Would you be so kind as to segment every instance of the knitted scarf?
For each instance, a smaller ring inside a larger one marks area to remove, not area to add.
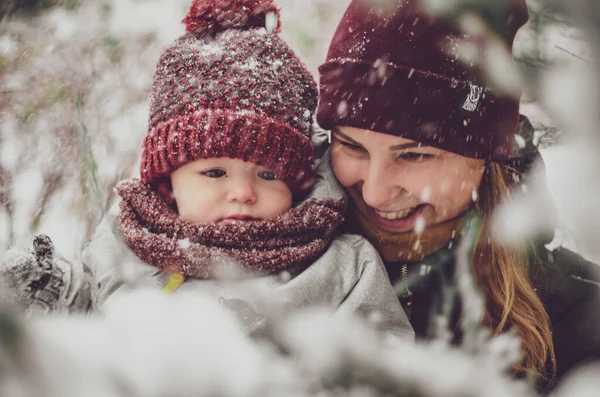
[[[117,223],[124,241],[140,259],[166,272],[180,273],[185,276],[201,278],[214,278],[219,276],[222,270],[233,263],[254,274],[272,274],[303,263],[308,264],[323,254],[329,246],[335,230],[343,221],[343,201],[312,199],[272,219],[229,225],[220,225],[213,223],[196,224],[184,220],[160,198],[158,194],[136,179],[120,183],[116,191],[122,198]]]

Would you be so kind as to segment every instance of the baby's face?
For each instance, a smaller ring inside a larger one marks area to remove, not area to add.
[[[206,223],[213,222],[221,224],[228,224],[236,222],[246,222],[256,220],[264,220],[281,214],[289,210],[292,205],[292,194],[287,185],[276,177],[274,173],[264,167],[236,159],[220,158],[198,160],[181,167],[171,174],[171,179],[174,195],[180,216],[188,221],[198,223]]]

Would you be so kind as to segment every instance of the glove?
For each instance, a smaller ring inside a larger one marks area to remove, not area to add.
[[[45,235],[37,235],[33,241],[33,250],[13,249],[9,250],[4,258],[0,263],[0,275],[8,288],[8,292],[14,302],[25,309],[31,309],[49,312],[55,308],[65,286],[64,273],[60,267],[55,265],[54,246],[50,238]]]

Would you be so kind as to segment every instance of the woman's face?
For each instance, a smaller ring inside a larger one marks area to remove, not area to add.
[[[465,157],[428,146],[422,146],[417,142],[403,138],[361,129],[343,126],[332,129],[333,139],[331,151],[333,169],[337,178],[349,193],[350,198],[362,214],[380,231],[391,233],[402,233],[414,230],[420,232],[430,225],[435,225],[457,217],[466,211],[477,195],[484,171],[484,161]]]

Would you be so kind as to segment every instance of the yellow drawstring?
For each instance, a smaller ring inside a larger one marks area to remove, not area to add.
[[[174,273],[170,275],[169,279],[166,284],[162,287],[161,291],[168,293],[171,293],[178,289],[183,283],[185,280],[185,276],[179,273]]]

